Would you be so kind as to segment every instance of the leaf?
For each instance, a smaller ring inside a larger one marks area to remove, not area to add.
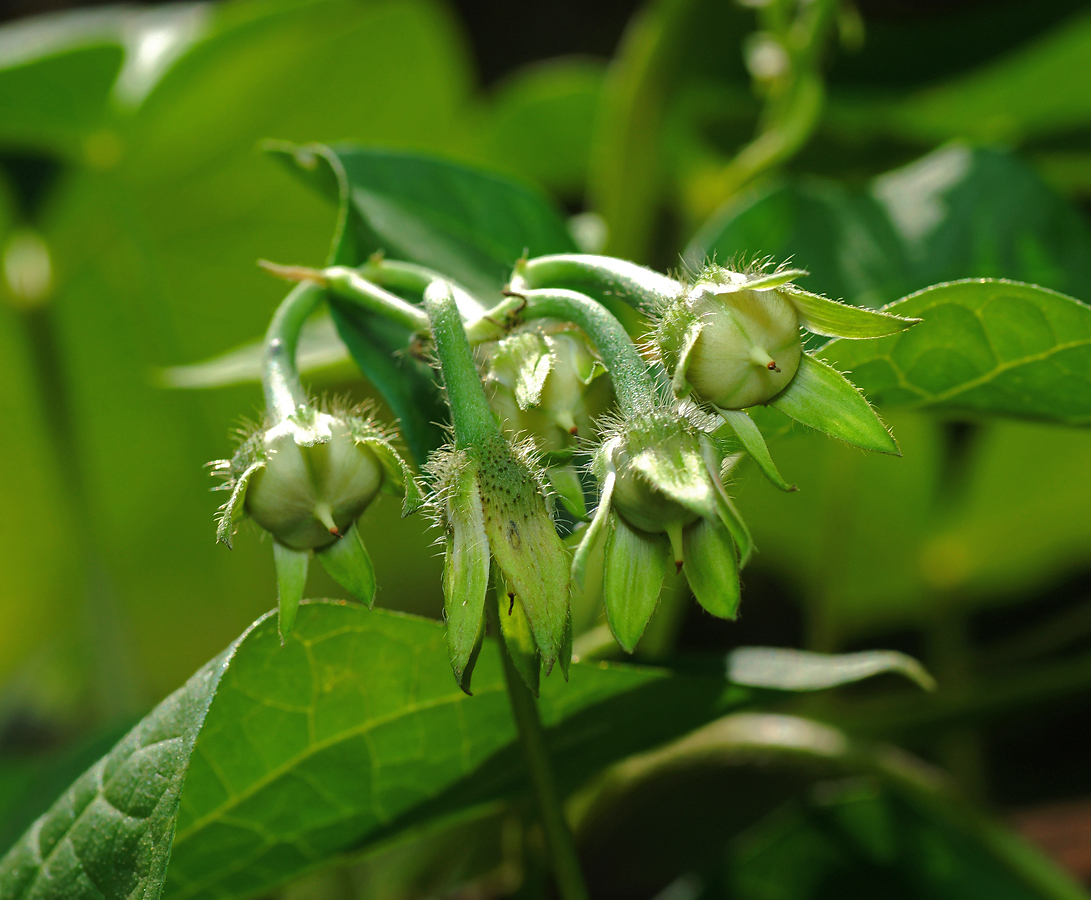
[[[900,652],[877,650],[846,654],[830,655],[790,649],[758,647],[740,647],[727,656],[727,678],[734,683],[755,687],[791,691],[821,690],[855,682],[881,673],[900,673],[927,690],[934,690],[935,682],[918,661]]]
[[[356,260],[339,262],[358,265],[374,252],[428,266],[456,280],[488,303],[509,279],[515,263],[527,252],[532,256],[576,251],[561,216],[546,198],[530,187],[487,171],[428,156],[338,144],[328,149],[343,169],[353,214],[348,226],[354,230]],[[299,170],[329,196],[333,186],[327,174],[317,178],[307,158],[317,152],[315,147],[277,149],[286,162],[294,162]]]
[[[496,642],[485,640],[475,675],[475,697],[467,697],[452,680],[446,657],[444,627],[435,621],[323,600],[302,605],[292,634],[281,647],[274,615],[267,615],[146,718],[59,801],[0,863],[0,888],[13,900],[42,896],[26,892],[37,871],[30,841],[59,847],[50,871],[78,898],[100,897],[81,879],[81,863],[66,848],[79,844],[84,866],[126,890],[140,886],[139,896],[156,897],[171,835],[172,804],[180,803],[165,891],[167,899],[260,895],[310,870],[337,863],[386,838],[525,790],[526,783]],[[543,683],[540,710],[562,791],[571,791],[599,769],[621,757],[653,747],[752,701],[754,693],[716,677],[676,674],[656,669],[596,663],[571,667],[569,684],[550,678]],[[96,793],[102,778],[107,798],[136,813],[158,798],[149,819],[124,819]],[[154,779],[147,766],[162,762]],[[123,832],[103,830],[120,821]]]
[[[874,178],[866,190],[852,190],[833,182],[805,179],[777,184],[723,207],[697,234],[684,254],[688,264],[698,265],[711,254],[723,259],[771,255],[776,260],[790,259],[810,272],[805,288],[862,307],[878,307],[932,284],[970,277],[1002,277],[1031,282],[1082,297],[1091,283],[1091,232],[1074,206],[1054,193],[1022,159],[1005,151],[954,145],[940,149],[904,167]]]
[[[934,286],[888,307],[902,315],[921,317],[922,323],[904,334],[865,342],[833,341],[819,352],[833,365],[851,371],[853,379],[876,403],[934,409],[953,409],[1082,425],[1091,424],[1091,307],[1069,297],[1034,286],[1005,281],[977,280]]]
[[[863,448],[883,453],[898,454],[897,446],[885,426],[856,387],[829,365],[805,353],[801,356],[799,367],[788,387],[771,402],[771,406],[801,423]]]
[[[156,708],[83,776],[41,817],[0,862],[0,895],[15,900],[63,896],[77,900],[107,897],[159,897],[169,859],[180,798],[193,747],[223,675],[248,632]]]

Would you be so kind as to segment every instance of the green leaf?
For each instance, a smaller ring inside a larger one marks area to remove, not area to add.
[[[630,527],[616,512],[609,516],[604,554],[603,595],[609,624],[620,645],[629,653],[633,652],[658,604],[664,580],[671,562],[670,544],[665,534],[649,534]]]
[[[879,337],[897,333],[915,324],[914,320],[902,318],[888,313],[869,310],[834,301],[792,286],[783,288],[781,292],[788,295],[799,316],[800,324],[810,331],[819,335],[859,339]]]
[[[830,366],[804,353],[801,357],[798,370],[787,388],[771,402],[771,406],[801,423],[863,448],[885,453],[898,454],[898,448],[886,427],[856,387]]]
[[[532,256],[576,251],[560,214],[544,196],[528,186],[488,171],[428,156],[338,144],[328,149],[344,172],[352,214],[347,227],[353,229],[355,265],[375,252],[424,265],[446,274],[489,303],[509,278],[514,265],[527,251]],[[278,150],[306,176],[314,173],[314,146]],[[340,199],[327,173],[311,179],[334,200]]]
[[[890,307],[903,315],[919,316],[923,323],[902,335],[865,342],[833,341],[820,354],[836,367],[851,370],[853,380],[878,403],[936,409],[956,409],[989,414],[1041,419],[1076,425],[1091,425],[1091,307],[1076,300],[1035,286],[1003,281],[975,280],[935,286],[911,296]]]
[[[278,623],[282,642],[292,630],[305,587],[310,555],[310,551],[299,551],[290,549],[274,540],[273,547],[278,589]]]
[[[223,675],[248,632],[156,708],[95,765],[79,778],[0,861],[0,894],[11,900],[30,900],[62,896],[76,900],[99,900],[103,897],[159,897],[170,856],[176,816],[193,747]]]
[[[702,607],[714,616],[735,620],[741,597],[738,562],[735,545],[730,530],[716,517],[700,518],[684,531],[684,571],[691,590]]]
[[[374,568],[355,521],[341,538],[325,548],[315,551],[315,555],[326,571],[343,587],[356,598],[364,603],[370,608],[374,602],[376,587]]]
[[[434,621],[331,601],[304,603],[291,636],[281,645],[274,615],[266,616],[163,703],[70,790],[0,863],[0,889],[13,900],[56,895],[58,884],[80,900],[102,897],[90,884],[116,886],[120,896],[157,896],[174,830],[164,897],[178,899],[260,895],[306,872],[337,863],[382,840],[524,791],[526,783],[496,642],[485,640],[475,676],[476,696],[468,698],[450,678],[443,625]],[[681,735],[755,699],[751,691],[716,677],[676,674],[656,669],[598,663],[572,666],[568,685],[555,678],[543,682],[540,708],[561,789],[570,792],[603,766]],[[35,893],[39,847],[46,850],[51,894]]]
[[[878,650],[836,655],[830,655],[790,649],[758,647],[741,647],[728,654],[727,665],[728,679],[734,683],[756,687],[787,691],[804,691],[821,690],[855,682],[881,673],[900,673],[930,692],[935,688],[935,681],[916,659],[899,652]]]
[[[698,232],[684,255],[692,266],[715,254],[720,259],[769,255],[778,260],[789,259],[810,271],[805,288],[862,307],[878,307],[932,284],[970,277],[1003,277],[1034,283],[1085,298],[1091,279],[1091,233],[1077,209],[1050,189],[1034,169],[1014,154],[994,149],[954,145],[940,149],[904,167],[875,178],[865,190],[852,190],[833,182],[805,179],[777,184],[727,205]]]

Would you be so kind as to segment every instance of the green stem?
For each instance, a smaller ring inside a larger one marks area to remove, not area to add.
[[[457,447],[470,447],[500,436],[499,427],[489,406],[450,284],[444,281],[433,281],[424,293],[424,304],[429,317],[436,353],[439,359],[450,406]]]
[[[428,316],[420,309],[363,277],[354,269],[337,266],[323,270],[322,274],[331,292],[402,325],[411,331],[427,331],[429,324]],[[433,276],[419,289],[423,290],[439,276]]]
[[[421,295],[433,281],[440,280],[446,281],[450,286],[463,317],[469,318],[472,310],[480,314],[485,311],[485,306],[479,299],[464,288],[444,275],[424,266],[401,261],[373,258],[355,270],[360,277],[382,287],[400,289]]]
[[[282,421],[295,414],[298,408],[306,403],[307,398],[301,382],[295,360],[297,343],[302,325],[323,299],[323,290],[315,284],[303,283],[293,289],[276,310],[265,335],[263,353],[262,381],[267,411],[274,424]]]
[[[592,289],[622,300],[646,315],[655,314],[667,303],[677,298],[686,289],[678,281],[646,267],[612,257],[581,254],[563,254],[535,258],[517,265],[511,290],[518,291],[558,287]]]
[[[588,900],[588,894],[573,839],[564,815],[551,764],[536,701],[515,666],[501,637],[499,641],[503,663],[508,694],[532,787],[534,792],[550,858],[558,894],[562,900]],[[490,592],[491,618],[498,622],[499,613],[495,594]]]
[[[648,410],[657,405],[658,395],[654,380],[628,334],[620,323],[610,312],[590,298],[575,291],[560,289],[544,289],[522,292],[527,304],[520,314],[523,319],[554,318],[572,322],[581,328],[599,351],[608,370],[620,408],[627,417]]]

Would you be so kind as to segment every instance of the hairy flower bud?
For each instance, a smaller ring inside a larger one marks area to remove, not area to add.
[[[286,420],[262,434],[261,451],[266,463],[251,476],[245,499],[245,510],[257,524],[284,546],[298,550],[320,549],[335,542],[362,513],[380,491],[384,478],[384,470],[376,454],[367,444],[357,443],[347,420],[318,412],[307,422]]]
[[[802,352],[799,314],[788,294],[775,288],[750,289],[735,273],[711,267],[691,289],[664,312],[657,334],[658,347],[671,375],[677,395],[683,395],[692,389],[701,400],[723,409],[740,409],[769,401],[787,387],[797,370]]]

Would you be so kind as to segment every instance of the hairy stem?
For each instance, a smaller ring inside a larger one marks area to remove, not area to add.
[[[296,414],[297,409],[306,403],[306,393],[303,388],[296,365],[296,348],[303,323],[323,299],[323,290],[314,283],[301,283],[293,289],[276,310],[264,338],[262,373],[262,381],[267,411],[274,424]]]
[[[571,833],[565,819],[550,760],[536,701],[515,666],[501,636],[499,640],[508,695],[545,836],[558,894],[562,900],[588,900],[588,893]],[[495,623],[500,620],[495,592],[489,592],[490,616]]]
[[[618,320],[605,308],[590,298],[575,291],[560,289],[528,290],[521,294],[527,303],[521,314],[523,319],[556,318],[574,323],[584,331],[598,350],[606,365],[622,412],[628,416],[650,409],[657,404],[657,390],[652,376],[628,334]]]

